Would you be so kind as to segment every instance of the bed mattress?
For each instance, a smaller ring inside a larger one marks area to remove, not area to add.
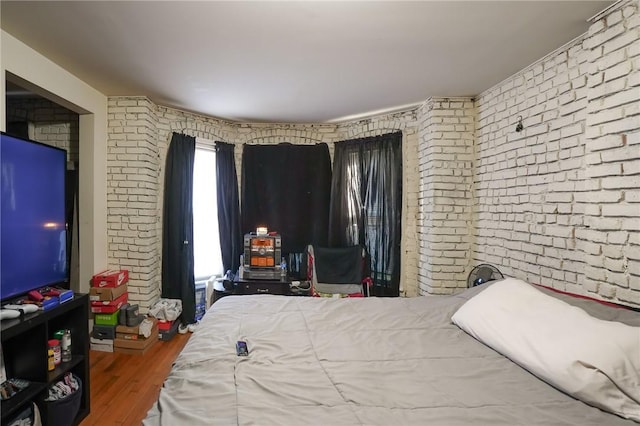
[[[475,288],[453,296],[430,296],[410,298],[378,298],[334,299],[264,295],[224,297],[211,307],[175,363],[156,402],[142,424],[155,425],[425,425],[638,425],[634,422],[590,406],[554,388],[467,334],[451,322],[451,317],[462,304],[483,288]],[[595,317],[640,324],[640,314],[558,295],[574,304],[587,305]],[[236,356],[235,345],[238,340],[247,341],[249,356]]]

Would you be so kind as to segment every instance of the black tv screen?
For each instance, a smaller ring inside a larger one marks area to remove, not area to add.
[[[66,152],[58,148],[0,133],[0,224],[0,299],[6,300],[43,286],[66,284],[68,280],[68,269],[66,247],[67,232],[65,206]]]

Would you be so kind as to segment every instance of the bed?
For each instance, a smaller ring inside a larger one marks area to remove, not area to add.
[[[377,298],[339,299],[261,295],[224,297],[211,307],[177,359],[143,425],[158,425],[439,425],[639,425],[634,421],[587,404],[563,391],[540,379],[544,374],[533,374],[522,367],[526,362],[514,362],[463,330],[451,320],[485,292],[484,303],[493,303],[497,296],[488,293],[504,294],[497,283],[490,283],[450,296],[430,296],[410,298]],[[613,385],[613,393],[625,388],[626,417],[640,416],[640,385],[639,381],[640,349],[640,313],[573,297],[524,284],[547,298],[589,313],[589,318],[622,328],[624,343],[629,345],[625,361],[631,366],[622,379],[626,383]],[[496,312],[496,323],[489,324],[490,334],[503,325],[512,323],[499,315],[511,315],[509,308],[477,305],[478,312]],[[237,340],[247,341],[249,356],[236,356]],[[545,357],[540,343],[528,346],[525,353]],[[467,318],[472,327],[491,315]],[[584,366],[571,362],[571,368]],[[556,320],[564,324],[574,324],[569,321]],[[554,338],[566,339],[554,332]],[[589,374],[600,374],[591,368]]]

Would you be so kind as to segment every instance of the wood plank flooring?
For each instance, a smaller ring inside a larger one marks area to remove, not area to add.
[[[90,365],[91,407],[89,416],[82,421],[79,426],[140,425],[147,412],[157,398],[161,386],[169,372],[174,361],[189,339],[190,333],[182,335],[178,334],[169,342],[159,341],[143,355],[128,355],[117,353],[90,351]]]

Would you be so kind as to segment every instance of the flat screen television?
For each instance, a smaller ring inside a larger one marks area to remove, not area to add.
[[[5,301],[42,286],[61,285],[68,288],[67,230],[65,208],[66,182],[66,151],[52,146],[16,137],[0,132],[0,300]]]

